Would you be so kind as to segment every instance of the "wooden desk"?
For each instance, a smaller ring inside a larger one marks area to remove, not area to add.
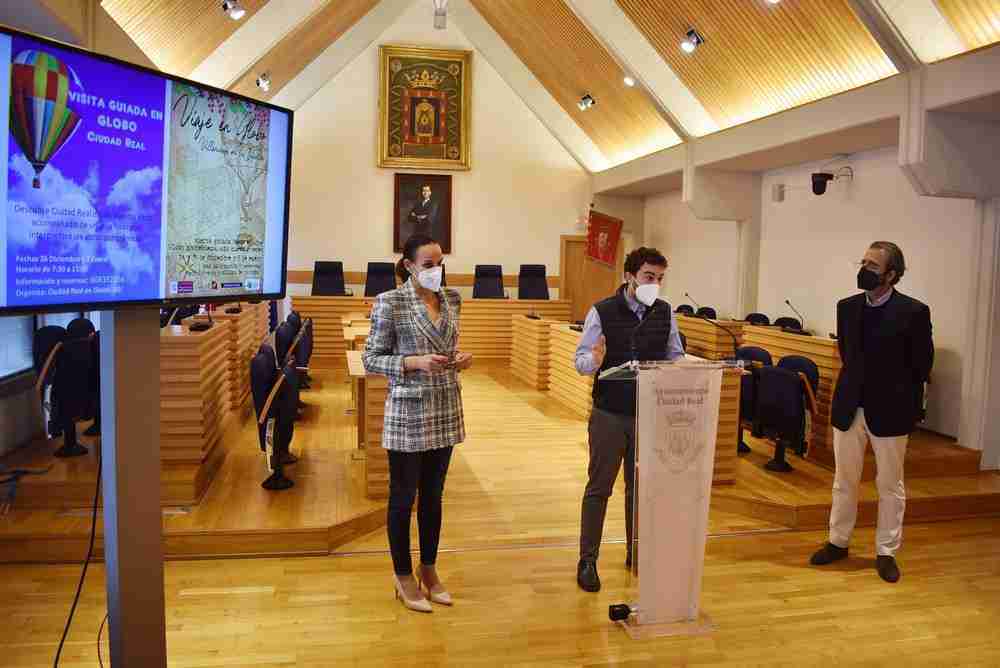
[[[344,339],[347,350],[363,350],[365,342],[370,332],[370,325],[356,325],[344,328]]]
[[[776,364],[784,357],[790,355],[800,355],[808,358],[817,364],[820,379],[818,392],[816,397],[819,416],[812,421],[812,428],[809,437],[809,458],[825,466],[834,467],[833,430],[830,421],[833,393],[842,365],[836,340],[826,338],[790,334],[783,332],[778,328],[747,325],[744,329],[744,344],[760,347],[768,351]]]
[[[546,318],[534,319],[519,314],[512,317],[512,349],[510,364],[512,374],[537,390],[544,391],[549,387],[550,342],[551,324],[564,324]]]
[[[589,419],[592,403],[592,385],[594,376],[580,376],[575,369],[575,351],[582,333],[574,331],[567,325],[550,325],[550,393],[554,399],[582,418]],[[713,486],[735,484],[739,422],[740,384],[741,372],[735,369],[724,371],[720,399],[720,405],[717,432]]]
[[[549,390],[553,399],[566,407],[579,417],[589,419],[592,403],[593,376],[582,376],[575,369],[575,352],[582,333],[574,331],[566,324],[550,324]]]
[[[718,327],[703,319],[686,316],[682,314],[673,314],[677,319],[679,329],[685,336],[687,340],[687,353],[710,360],[718,360],[734,357],[733,337]],[[737,347],[742,344],[744,321],[716,320],[714,322],[732,332],[737,340]]]
[[[230,395],[229,405],[232,410],[243,416],[248,415],[250,390],[249,365],[258,348],[263,337],[260,333],[259,305],[241,305],[242,312],[235,314],[226,313],[225,309],[236,305],[227,303],[211,314],[216,327],[223,327],[227,329],[229,342],[228,349],[228,372]],[[185,320],[183,324],[193,321],[206,321],[208,317],[199,315]]]
[[[568,321],[570,316],[570,302],[566,300],[535,300],[465,299],[463,303],[460,325],[460,349],[473,354],[475,359],[495,359],[509,361],[511,355],[513,335],[511,319],[513,315],[534,313],[556,321]],[[310,317],[314,320],[315,340],[312,365],[321,368],[342,368],[346,362],[343,354],[348,348],[344,335],[344,316],[369,312],[373,298],[348,297],[292,296],[292,306],[304,317]]]
[[[294,295],[292,299],[292,308],[301,314],[303,318],[313,319],[314,337],[314,350],[310,365],[319,368],[330,368],[343,369],[347,366],[344,353],[347,349],[342,320],[344,316],[369,313],[374,298],[358,297],[314,296],[302,296]]]
[[[197,503],[208,487],[224,458],[226,449],[221,443],[224,432],[232,421],[229,350],[233,323],[227,321],[203,332],[190,332],[186,326],[173,325],[160,330],[160,443],[164,497],[171,496],[175,502],[186,505]],[[171,486],[184,488],[172,492]]]
[[[350,375],[358,396],[357,411],[358,447],[365,452],[365,484],[366,496],[372,499],[384,499],[388,497],[389,485],[388,458],[382,444],[385,404],[388,391],[388,379],[383,376],[366,374],[361,358],[361,351],[346,351],[345,355]]]

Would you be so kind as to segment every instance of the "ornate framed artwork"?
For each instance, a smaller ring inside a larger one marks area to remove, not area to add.
[[[406,240],[415,233],[427,235],[439,242],[445,255],[451,253],[451,233],[452,175],[435,174],[395,173],[393,242],[394,252],[401,253]]]
[[[466,170],[470,169],[471,52],[465,51],[384,45],[379,48],[380,58],[378,166],[389,168],[412,168],[446,170]]]

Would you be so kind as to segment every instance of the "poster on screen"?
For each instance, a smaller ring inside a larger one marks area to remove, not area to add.
[[[62,303],[120,302],[264,292],[264,252],[270,234],[280,237],[285,210],[285,152],[288,130],[287,115],[262,105],[20,35],[0,34],[0,104],[0,128],[0,153],[7,167],[0,177],[0,255],[5,265],[0,275],[0,308]]]

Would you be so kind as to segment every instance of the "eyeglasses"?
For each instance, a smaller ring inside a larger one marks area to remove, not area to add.
[[[865,260],[858,261],[852,262],[852,266],[856,269],[866,268],[876,273],[882,273],[882,268],[877,264],[871,261]]]

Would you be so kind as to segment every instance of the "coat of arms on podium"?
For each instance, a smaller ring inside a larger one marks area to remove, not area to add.
[[[398,46],[380,46],[379,132],[378,167],[427,168],[449,170],[470,169],[469,142],[469,125],[471,85],[471,52]]]

